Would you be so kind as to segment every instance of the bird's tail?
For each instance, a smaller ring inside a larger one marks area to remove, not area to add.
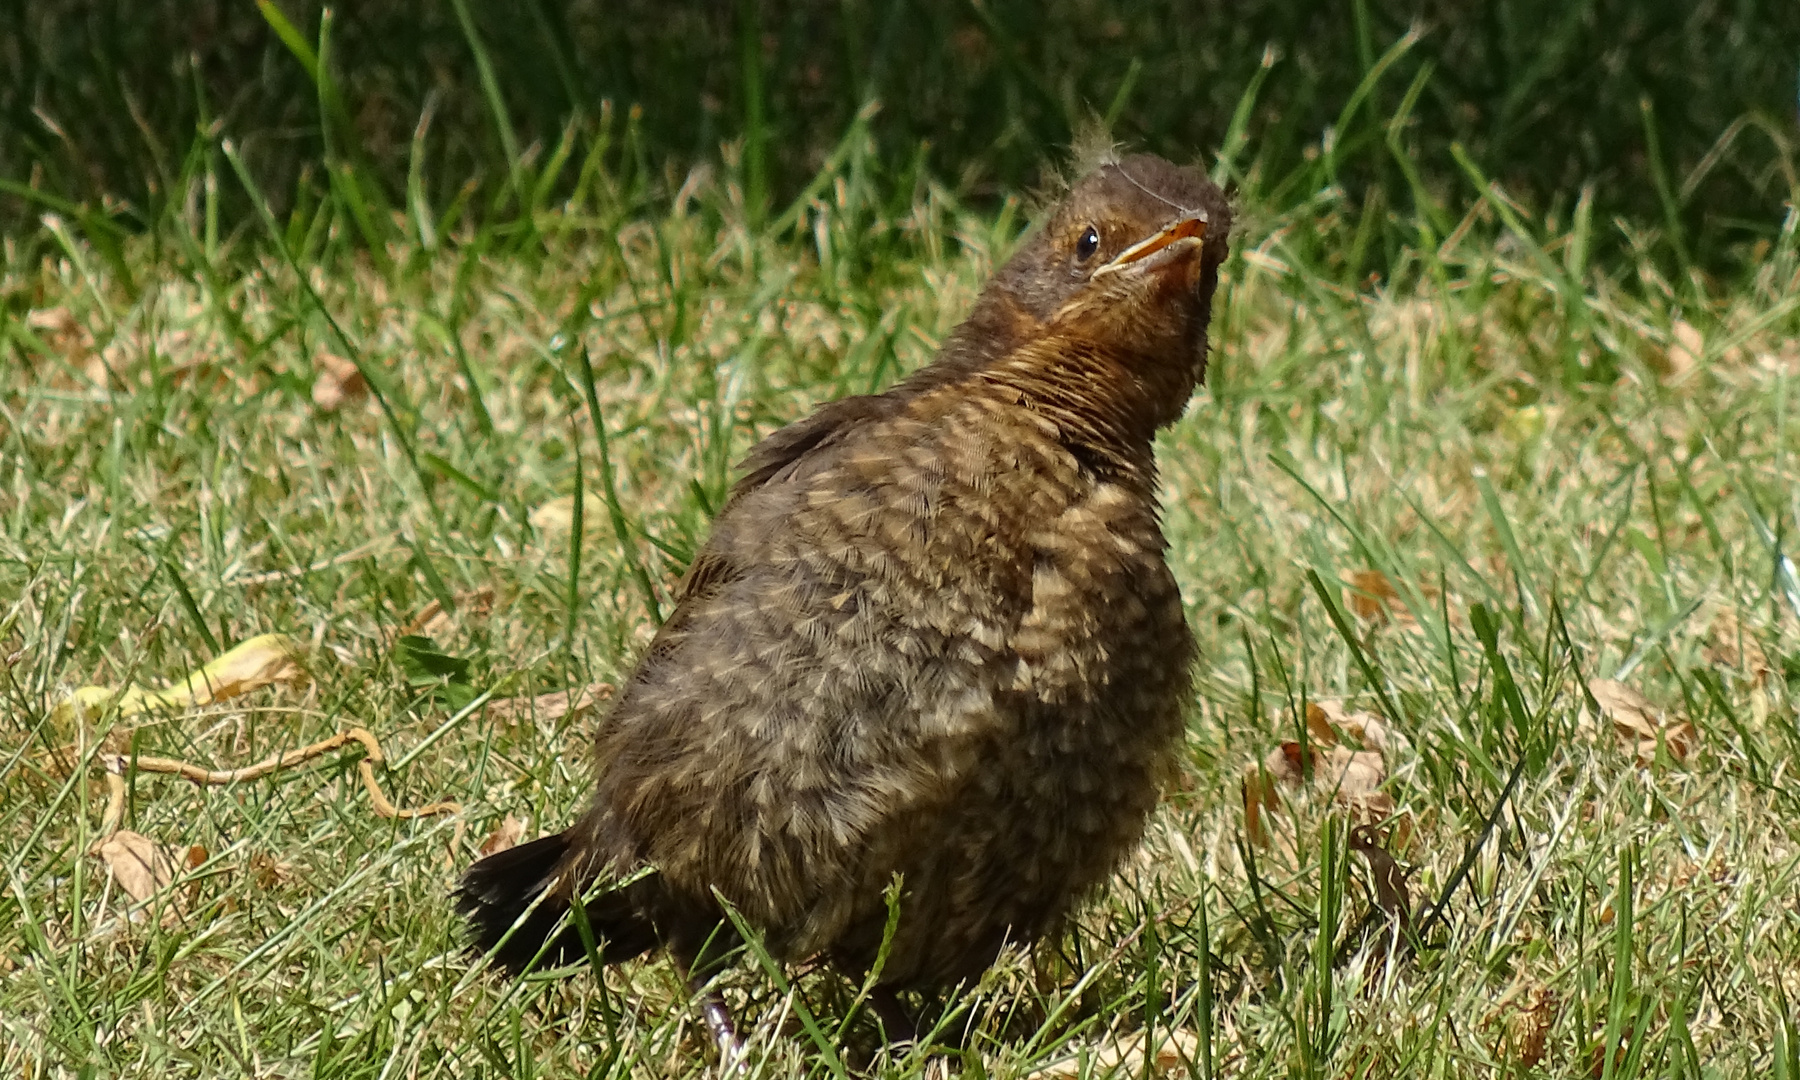
[[[574,962],[586,953],[575,920],[564,918],[571,906],[570,897],[583,883],[561,881],[561,869],[572,846],[571,830],[510,848],[480,859],[465,873],[457,889],[457,910],[468,922],[474,947],[517,975],[535,962],[545,967]],[[624,888],[601,893],[585,901],[582,908],[604,962],[617,962],[638,955],[657,945],[656,930],[630,893],[652,883],[640,878]]]

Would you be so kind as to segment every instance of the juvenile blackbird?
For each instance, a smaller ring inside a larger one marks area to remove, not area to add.
[[[779,960],[823,956],[858,976],[875,964],[889,911],[883,893],[899,875],[898,923],[879,975],[878,1006],[896,989],[946,987],[986,969],[1004,944],[1041,936],[1138,843],[1182,731],[1194,649],[1159,527],[1153,434],[1179,416],[1205,373],[1210,307],[1231,221],[1226,197],[1198,171],[1143,154],[1103,165],[1075,184],[1041,228],[1000,270],[931,363],[883,394],[840,399],[761,441],[742,463],[742,474],[678,590],[678,601],[599,728],[596,796],[568,830],[482,859],[462,878],[457,901],[478,946],[508,968],[575,959],[585,950],[566,914],[577,894],[603,960],[620,961],[660,945],[692,972],[729,901]],[[713,996],[706,1015],[724,1054],[735,1053],[729,1018]]]

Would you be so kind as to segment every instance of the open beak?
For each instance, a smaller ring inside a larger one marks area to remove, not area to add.
[[[1198,247],[1205,237],[1208,225],[1206,217],[1202,214],[1192,214],[1178,219],[1148,238],[1128,248],[1096,271],[1096,275],[1120,270],[1142,262],[1173,247],[1179,250]]]

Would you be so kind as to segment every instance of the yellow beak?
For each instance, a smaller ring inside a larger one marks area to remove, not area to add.
[[[1102,267],[1102,272],[1121,268],[1149,257],[1180,241],[1190,239],[1197,241],[1205,239],[1208,223],[1203,213],[1185,216],[1166,226],[1150,237],[1128,248]]]

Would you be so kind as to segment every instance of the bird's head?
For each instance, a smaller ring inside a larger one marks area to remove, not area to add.
[[[986,287],[965,329],[983,336],[988,361],[1025,375],[1028,365],[1086,367],[1086,371],[1042,371],[1046,378],[1079,377],[1085,393],[1099,398],[1117,390],[1121,407],[1130,405],[1154,426],[1174,420],[1204,375],[1211,303],[1231,224],[1231,210],[1224,193],[1197,168],[1179,167],[1157,156],[1141,154],[1104,164],[1080,179]]]

